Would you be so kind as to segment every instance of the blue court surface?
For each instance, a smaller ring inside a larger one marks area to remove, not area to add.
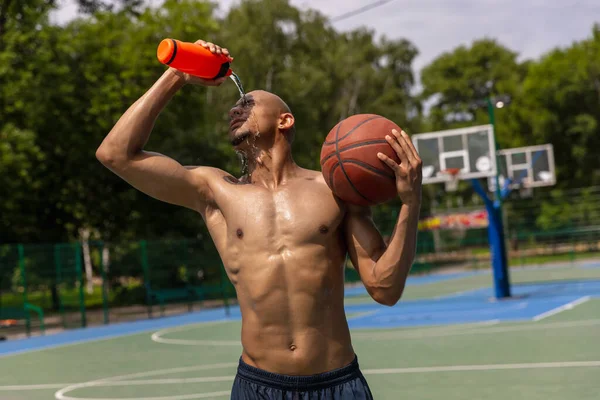
[[[484,322],[539,320],[587,301],[595,297],[600,297],[600,281],[571,281],[566,282],[512,285],[512,298],[499,301],[495,299],[491,288],[484,288],[434,299],[406,301],[400,302],[396,307],[383,307],[376,304],[352,305],[347,307],[347,313],[365,313],[349,319],[349,324],[352,329],[371,328],[394,328],[412,326],[453,324]]]
[[[346,312],[350,315],[348,319],[351,329],[387,329],[407,327],[454,324],[519,321],[537,321],[584,303],[593,298],[600,298],[600,279],[588,279],[586,280],[568,280],[540,283],[524,283],[512,285],[512,298],[498,301],[493,296],[493,290],[490,286],[433,298],[414,300],[402,300],[393,307],[382,306],[366,298],[364,303],[346,305]],[[77,343],[101,340],[138,333],[201,322],[232,320],[239,320],[241,316],[239,307],[231,307],[227,314],[223,308],[194,312],[183,315],[72,330],[45,336],[40,336],[27,339],[0,342],[0,356]],[[478,275],[490,275],[490,271],[483,271],[412,277],[408,280],[407,285],[416,286],[467,278]],[[363,286],[346,289],[350,297],[367,295]],[[587,264],[578,267],[588,268]]]
[[[457,279],[466,278],[473,276],[484,275],[490,275],[490,271],[480,271],[461,272],[453,273],[449,273],[418,276],[409,276],[406,283],[407,286],[417,286],[424,285]],[[347,288],[345,290],[345,297],[366,296],[367,292],[363,285]]]

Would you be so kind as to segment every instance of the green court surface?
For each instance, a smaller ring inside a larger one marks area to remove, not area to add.
[[[531,400],[598,399],[600,391],[600,293],[592,293],[585,300],[551,313],[539,320],[507,321],[483,321],[470,323],[404,327],[391,329],[352,329],[353,340],[360,364],[376,399],[484,399],[488,400],[523,399]],[[220,321],[181,326],[10,355],[0,356],[0,400],[34,400],[43,399],[86,400],[143,399],[148,400],[227,399],[241,350],[239,339],[241,325],[239,321]],[[477,275],[407,287],[406,299],[428,299],[490,286],[490,275]],[[538,268],[512,271],[513,283],[549,281],[599,282],[600,268],[571,268]],[[352,303],[367,300],[361,297],[346,299]],[[400,302],[396,307],[400,313],[407,303]],[[360,313],[353,313],[349,319],[360,317]]]

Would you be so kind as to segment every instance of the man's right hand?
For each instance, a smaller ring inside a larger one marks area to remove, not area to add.
[[[185,83],[200,85],[205,86],[219,86],[226,81],[227,77],[224,77],[212,80],[210,79],[205,79],[182,72],[174,68],[170,67],[171,72],[183,79]],[[194,43],[202,46],[210,51],[214,54],[228,56],[231,62],[233,59],[230,55],[228,49],[221,47],[212,43],[201,40],[198,40]]]

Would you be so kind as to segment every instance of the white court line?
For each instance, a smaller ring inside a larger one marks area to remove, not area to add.
[[[437,300],[462,296],[462,295],[470,293],[480,291],[482,291],[489,288],[483,286],[477,288],[464,290],[455,292],[449,294],[441,295],[430,298],[430,299]],[[429,300],[429,298],[422,298],[420,299],[414,299],[410,301],[418,301]]]
[[[94,342],[100,342],[119,338],[132,336],[140,334],[146,334],[155,330],[157,327],[150,328],[139,331],[127,333],[121,333],[113,334],[96,338],[86,338],[72,341],[68,343],[56,344],[51,344],[35,348],[25,349],[7,354],[0,354],[0,359],[8,357],[20,355],[25,353],[38,352],[56,349]],[[224,319],[211,321],[199,322],[190,324],[186,323],[185,326],[196,325],[212,325],[219,323],[233,322],[236,320]]]
[[[196,345],[219,346],[241,346],[241,343],[238,341],[222,341],[214,340],[216,341],[206,340],[197,340],[189,339],[191,340],[181,339],[171,339],[163,338],[154,334],[152,336],[152,340],[158,343],[168,344],[185,345]]]
[[[487,371],[502,370],[531,369],[568,368],[587,368],[600,367],[600,360],[594,361],[565,361],[559,362],[525,363],[458,365],[377,369],[363,369],[363,373],[369,375],[394,374],[421,373],[452,372]],[[203,366],[175,368],[166,370],[160,370],[120,376],[82,383],[69,385],[71,389],[66,388],[56,393],[56,399],[69,400],[85,400],[84,398],[64,397],[64,393],[82,388],[97,387],[130,386],[154,384],[164,384],[233,381],[234,376],[229,376],[198,378],[180,378],[153,380],[140,380],[128,381],[122,380],[128,377],[139,376],[151,376],[176,371],[180,372],[213,368],[217,365],[221,366],[230,364],[216,364]],[[212,396],[228,395],[230,391],[217,392],[176,396],[141,398],[133,398],[130,400],[177,400],[201,398]],[[0,388],[14,388],[4,390],[34,390],[46,385],[28,385],[18,386],[0,386]],[[114,398],[108,399],[93,398],[88,400],[114,400]]]
[[[168,328],[152,334],[151,339],[156,342],[167,344],[182,345],[202,345],[225,346],[239,346],[241,345],[239,341],[211,340],[177,339],[168,339],[161,336],[170,333],[192,329],[194,328],[190,326],[182,326],[184,327]],[[498,324],[501,320],[495,319],[494,320],[490,320],[472,323],[452,325],[447,326],[443,325],[427,329],[425,335],[423,335],[423,329],[415,328],[415,330],[417,337],[426,337],[429,332],[435,332],[444,331],[442,332],[471,329]],[[358,314],[355,316],[347,319],[357,318],[377,313],[377,310]],[[371,334],[354,333],[352,337],[371,337]]]
[[[109,381],[103,382],[93,386],[106,386],[110,387],[115,386],[123,386],[146,385],[154,385],[158,384],[162,385],[173,384],[198,383],[225,382],[223,381],[232,382],[235,378],[235,376],[218,376],[216,377],[207,377],[185,378],[172,378],[164,379],[142,380],[125,380]]]
[[[23,385],[10,385],[0,386],[0,391],[10,391],[31,390],[57,389],[59,389],[68,385],[73,385],[68,383],[54,383],[52,384],[45,384]]]
[[[132,378],[141,377],[145,377],[182,372],[201,370],[208,370],[238,366],[238,363],[219,363],[213,364],[185,367],[172,368],[115,376],[66,386],[55,393],[55,399],[60,400],[117,400],[114,398],[107,399],[93,398],[82,398],[66,396],[66,394],[75,390],[85,388],[97,386],[104,386],[103,384],[111,382],[117,382]],[[190,399],[205,398],[213,396],[222,396],[229,395],[230,391],[225,392],[216,392],[200,394],[176,396],[156,397],[130,398],[130,400],[185,400]]]
[[[178,327],[166,328],[158,331],[152,334],[151,338],[154,342],[166,344],[189,345],[197,345],[220,346],[241,346],[240,340],[234,341],[219,340],[173,339],[165,338],[161,336],[171,333],[194,329],[195,325],[187,325]],[[212,323],[206,323],[198,326],[216,325],[227,321],[219,321]]]
[[[119,381],[124,380],[129,378],[144,377],[183,372],[206,370],[219,369],[223,368],[236,367],[240,363],[237,362],[233,363],[220,363],[204,365],[171,368],[137,373],[116,376],[102,379],[93,382],[100,382],[109,380],[112,381]]]
[[[188,400],[206,398],[211,398],[229,396],[232,392],[228,390],[224,391],[215,392],[194,394],[182,395],[165,396],[157,397],[144,397],[118,398],[113,397],[109,398],[99,398],[95,397],[91,398],[64,397],[64,399],[75,400]]]
[[[366,312],[358,313],[350,317],[347,317],[347,321],[363,317],[369,316],[375,314],[381,310],[373,310],[375,311],[370,311]]]
[[[416,373],[455,372],[480,371],[505,370],[518,369],[535,369],[558,368],[600,367],[600,361],[575,361],[571,362],[557,362],[535,363],[505,364],[470,365],[439,366],[431,367],[403,368],[381,369],[367,369],[363,370],[363,374],[393,374]]]
[[[590,300],[592,296],[585,296],[578,299],[558,307],[548,311],[540,314],[533,317],[533,321],[539,321],[546,318],[557,314],[563,311],[572,309],[578,305],[582,304]]]
[[[404,331],[395,331],[384,333],[379,333],[375,332],[369,333],[353,334],[353,338],[360,340],[368,340],[372,341],[383,340],[410,339],[417,339],[435,337],[457,336],[468,335],[491,334],[495,333],[514,332],[540,330],[544,330],[550,328],[556,329],[565,328],[569,328],[585,326],[595,326],[600,325],[600,319],[585,320],[547,323],[532,325],[505,326],[491,327],[487,328],[482,326],[480,329],[472,330],[465,329],[463,330],[446,330],[418,332],[417,330]]]
[[[354,331],[352,334],[352,338],[356,338],[363,339],[361,338],[383,337],[389,335],[396,337],[401,334],[403,338],[409,338],[416,337],[414,338],[429,337],[437,337],[439,333],[457,332],[461,332],[472,329],[483,328],[501,323],[499,319],[498,319],[469,323],[449,325],[440,325],[433,327],[427,327],[409,328],[403,331],[388,331],[369,333],[358,331]]]
[[[501,323],[499,319],[494,319],[483,321],[470,323],[447,325],[439,325],[432,327],[427,327],[409,328],[403,331],[390,331],[378,333],[372,333],[356,332],[352,333],[352,338],[372,338],[374,335],[378,337],[382,336],[391,335],[395,337],[401,334],[407,338],[414,337],[418,338],[423,337],[437,337],[441,332],[443,334],[451,332],[461,332],[468,330],[479,328],[483,328]]]

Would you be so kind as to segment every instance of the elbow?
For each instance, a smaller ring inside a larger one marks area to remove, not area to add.
[[[103,143],[96,151],[96,156],[97,160],[101,162],[105,166],[110,169],[117,169],[125,163],[126,158],[118,152],[112,149],[107,145]]]
[[[385,288],[387,289],[379,288],[371,291],[371,296],[373,300],[382,305],[390,307],[395,306],[400,300],[403,293],[404,287],[399,288]]]
[[[96,159],[105,165],[111,162],[112,158],[111,156],[111,152],[102,145],[96,150],[95,156],[96,154]]]

